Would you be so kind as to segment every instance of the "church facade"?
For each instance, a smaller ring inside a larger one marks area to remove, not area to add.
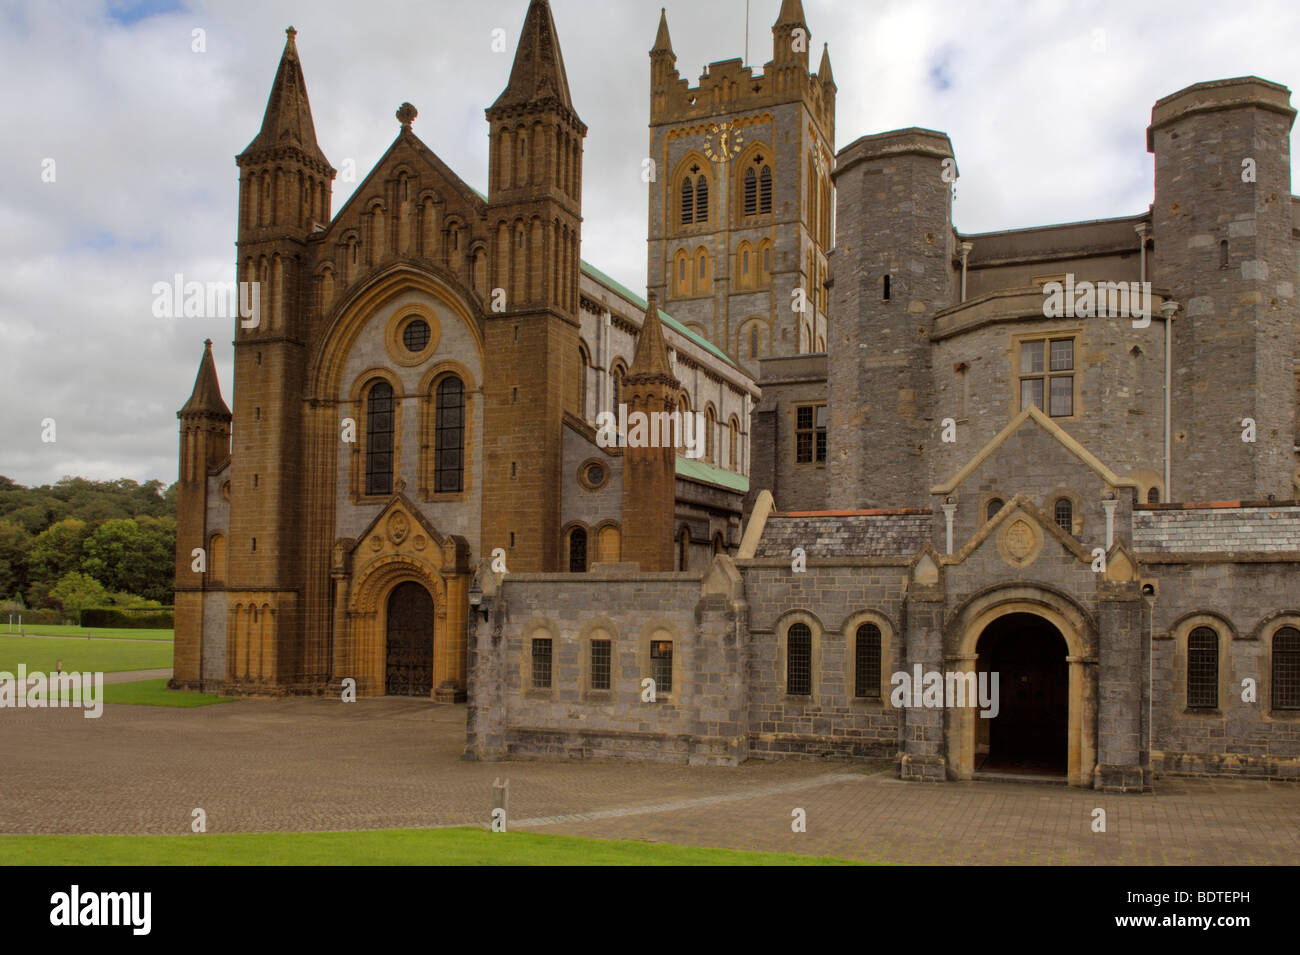
[[[1300,778],[1300,351],[1296,292],[1300,201],[1290,193],[1290,91],[1255,76],[1195,84],[1154,104],[1147,144],[1156,165],[1152,206],[1132,216],[985,234],[961,234],[951,219],[956,156],[944,133],[916,128],[866,135],[835,151],[835,87],[827,48],[812,72],[809,29],[800,0],[783,0],[762,74],[735,60],[710,64],[695,87],[679,76],[664,15],[650,52],[648,302],[579,260],[581,139],[547,2],[533,0],[506,90],[487,113],[493,139],[487,198],[467,187],[415,138],[406,105],[397,141],[343,210],[329,217],[329,166],[316,144],[291,34],[260,135],[241,156],[240,276],[262,277],[271,299],[262,327],[237,330],[233,443],[209,354],[183,412],[177,573],[177,684],[241,690],[327,692],[352,675],[360,690],[468,700],[467,758],[630,758],[730,764],[750,758],[893,758],[901,779],[941,781],[1010,772],[1110,790],[1145,791],[1164,772]],[[704,413],[708,447],[702,461],[662,448],[600,447],[597,416],[616,407]],[[205,546],[213,576],[192,571],[191,549]],[[430,659],[427,686],[407,674]]]

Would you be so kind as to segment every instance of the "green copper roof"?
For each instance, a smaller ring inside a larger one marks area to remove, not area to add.
[[[647,301],[585,260],[580,260],[581,269],[595,280],[608,286],[634,303],[643,311],[648,307]],[[733,361],[715,345],[687,328],[660,308],[659,313],[660,319],[675,331],[702,347],[731,366],[736,367]]]
[[[688,458],[680,455],[676,457],[676,475],[710,483],[741,493],[747,493],[749,489],[749,480],[747,476],[709,464],[701,460]]]

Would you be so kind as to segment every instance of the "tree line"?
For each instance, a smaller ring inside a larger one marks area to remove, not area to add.
[[[176,527],[176,485],[167,486],[157,479],[140,484],[133,480],[95,481],[68,476],[53,484],[29,488],[0,475],[0,601],[26,608],[74,612],[89,607],[163,605],[172,602]]]

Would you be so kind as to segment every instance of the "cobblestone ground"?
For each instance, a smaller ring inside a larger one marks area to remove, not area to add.
[[[752,761],[736,768],[693,768],[666,763],[462,762],[465,710],[398,698],[344,704],[320,700],[250,700],[189,710],[107,705],[101,719],[87,720],[79,710],[0,710],[0,833],[187,833],[194,807],[206,810],[209,832],[334,830],[486,824],[494,778],[509,777],[511,829],[837,856],[898,863],[1294,864],[1300,861],[1300,784],[1167,778],[1158,781],[1156,795],[1112,795],[1052,786],[995,782],[930,785],[898,782],[885,764]],[[792,809],[806,810],[807,832],[791,832]],[[1095,808],[1106,809],[1106,833],[1091,831]]]

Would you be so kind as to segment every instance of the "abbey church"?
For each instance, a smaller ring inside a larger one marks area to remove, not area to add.
[[[1296,299],[1300,204],[1290,185],[1290,90],[1255,76],[1198,83],[1154,103],[1146,143],[1155,171],[1152,205],[1129,216],[984,234],[960,233],[951,218],[957,155],[944,132],[915,128],[867,133],[836,149],[836,88],[827,45],[815,46],[800,0],[782,0],[762,70],[735,59],[710,63],[694,83],[679,74],[665,11],[649,52],[649,199],[645,298],[588,263],[581,248],[583,143],[582,89],[570,89],[549,3],[531,0],[503,91],[485,112],[491,150],[484,194],[461,178],[417,135],[417,108],[400,104],[393,144],[339,210],[332,209],[333,167],[317,140],[294,30],[290,27],[260,129],[239,156],[238,277],[260,288],[260,314],[236,322],[231,405],[224,402],[209,341],[180,421],[175,686],[251,694],[388,694],[467,703],[466,758],[628,758],[729,765],[751,758],[892,758],[903,780],[1033,776],[1098,789],[1144,791],[1174,773],[1300,778],[1300,313]],[[697,416],[704,428],[698,453],[601,434],[601,417],[619,410]],[[909,682],[999,687],[995,716],[966,700],[897,691]],[[1046,306],[1054,292],[1088,289],[1064,311]]]

